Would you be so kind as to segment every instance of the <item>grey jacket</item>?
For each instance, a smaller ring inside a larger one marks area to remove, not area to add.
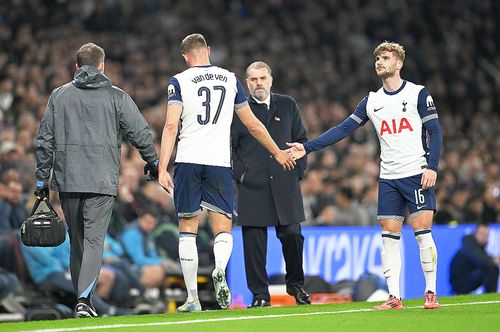
[[[156,160],[157,156],[149,126],[132,99],[126,92],[112,85],[111,81],[95,67],[83,66],[75,72],[74,80],[55,89],[50,96],[39,130],[36,145],[36,155],[37,167],[34,175],[38,181],[48,182],[52,168],[53,170],[51,189],[63,192],[98,193],[116,196],[118,188],[122,131],[140,152],[142,158],[147,162]]]

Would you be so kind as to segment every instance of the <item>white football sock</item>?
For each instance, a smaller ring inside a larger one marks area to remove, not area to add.
[[[389,293],[399,299],[401,298],[400,291],[400,279],[401,265],[400,242],[401,232],[394,232],[382,231],[383,252],[381,253],[382,259],[382,265],[385,278],[386,277]]]
[[[420,251],[420,256],[421,264],[426,284],[426,292],[429,291],[436,293],[436,286],[437,264],[437,251],[435,243],[433,239],[432,234],[430,229],[420,229],[415,231],[415,235]]]
[[[181,231],[179,239],[179,257],[183,275],[188,295],[187,301],[191,302],[198,299],[197,286],[198,255],[196,241],[196,234],[190,233],[182,233]]]
[[[225,272],[232,250],[233,246],[233,239],[232,234],[226,232],[222,232],[215,236],[213,249],[215,258],[215,267],[221,269]]]

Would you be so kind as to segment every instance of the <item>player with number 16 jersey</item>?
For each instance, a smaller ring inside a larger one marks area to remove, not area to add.
[[[380,140],[381,156],[377,218],[382,228],[383,250],[381,254],[383,271],[387,281],[390,295],[388,300],[373,309],[379,310],[402,309],[403,305],[400,292],[400,281],[401,259],[399,241],[401,237],[402,224],[409,209],[410,221],[420,249],[421,264],[426,283],[424,309],[439,309],[436,292],[437,250],[431,234],[432,219],[436,204],[434,187],[436,180],[442,140],[437,111],[432,98],[425,87],[402,79],[400,74],[405,56],[405,52],[402,46],[396,43],[383,42],[374,50],[376,75],[382,80],[382,87],[361,100],[353,113],[339,125],[332,128],[315,139],[303,144],[297,143],[290,144],[292,154],[297,158],[335,143],[350,135],[370,119]]]

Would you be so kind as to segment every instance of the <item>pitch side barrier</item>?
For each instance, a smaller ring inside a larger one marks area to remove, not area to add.
[[[357,280],[360,275],[366,271],[383,277],[380,255],[382,244],[379,226],[353,227],[314,226],[302,228],[305,239],[304,244],[304,269],[306,276],[318,275],[333,285],[341,280]],[[433,226],[433,234],[438,250],[438,270],[437,287],[439,296],[446,296],[453,295],[449,283],[449,266],[454,255],[461,246],[463,236],[474,231],[476,225],[468,224],[454,226],[437,225]],[[403,259],[401,279],[402,297],[408,299],[422,297],[425,285],[419,257],[418,246],[410,226],[403,226],[401,249]],[[237,227],[233,229],[234,244],[232,256],[228,268],[229,285],[234,299],[243,305],[247,305],[252,301],[252,296],[246,286],[241,228]],[[280,241],[276,238],[274,228],[269,226],[267,260],[267,270],[269,275],[286,274]],[[487,250],[491,255],[500,256],[500,225],[493,223],[490,227],[490,234]]]

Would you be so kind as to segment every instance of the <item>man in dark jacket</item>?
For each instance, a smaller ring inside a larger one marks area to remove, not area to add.
[[[284,173],[274,159],[249,133],[238,118],[234,118],[232,126],[233,176],[238,188],[238,222],[242,227],[246,275],[248,287],[253,294],[253,301],[249,307],[270,306],[269,284],[266,269],[267,235],[267,226],[274,226],[278,237],[281,242],[287,271],[286,276],[287,293],[295,297],[297,304],[310,304],[309,295],[303,290],[304,274],[302,266],[303,238],[301,231],[300,222],[305,221],[301,191],[299,182],[303,176],[307,161],[300,159],[294,170]],[[254,62],[246,69],[246,80],[250,95],[247,100],[253,112],[266,127],[278,146],[285,148],[287,142],[295,141],[306,142],[307,137],[295,100],[289,96],[269,92],[272,85],[271,69],[265,62]]]
[[[81,46],[76,55],[76,71],[73,81],[56,88],[51,94],[40,126],[36,144],[36,153],[37,167],[35,173],[37,181],[35,195],[41,199],[48,199],[49,189],[48,181],[53,170],[51,188],[58,191],[65,218],[68,224],[71,243],[70,267],[72,280],[79,299],[75,308],[76,317],[93,317],[97,316],[90,299],[94,290],[102,262],[103,244],[118,187],[122,130],[146,162],[145,173],[149,171],[150,179],[156,179],[158,174],[157,167],[158,160],[149,126],[128,94],[122,90],[112,85],[111,81],[104,75],[104,49],[92,43]]]
[[[450,270],[450,281],[453,291],[457,294],[466,294],[471,292],[480,286],[484,286],[486,293],[495,293],[497,290],[499,271],[498,264],[500,264],[500,258],[496,257],[490,257],[485,250],[487,244],[489,233],[489,227],[487,223],[479,223],[474,234],[467,235],[463,239],[463,245],[454,257],[451,263]]]

